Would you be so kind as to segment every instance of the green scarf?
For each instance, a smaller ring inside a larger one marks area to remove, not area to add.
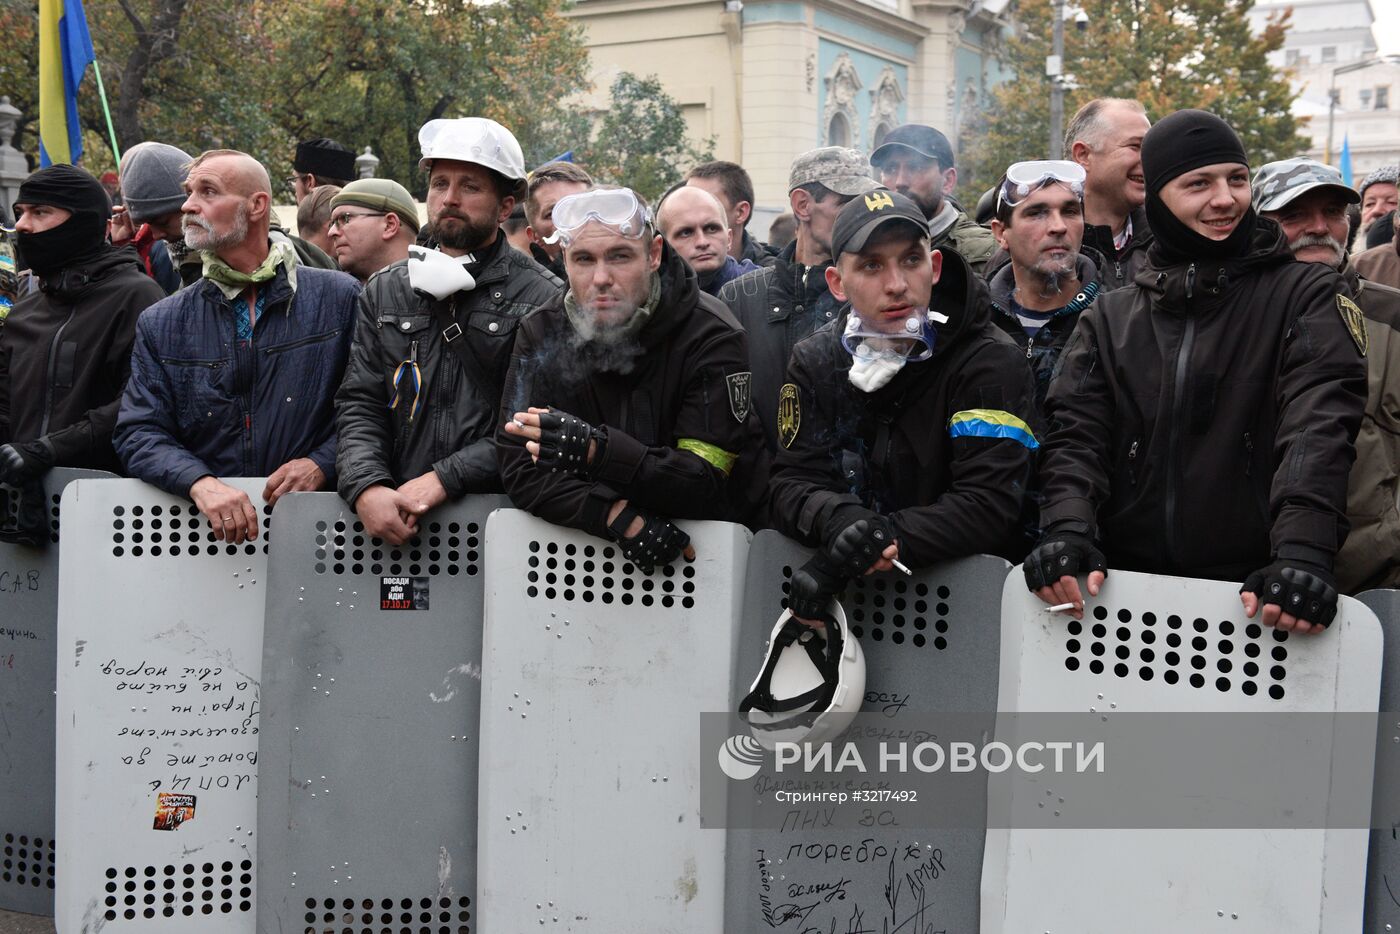
[[[661,279],[659,273],[655,272],[651,276],[650,293],[645,303],[639,307],[629,320],[616,330],[609,333],[607,342],[612,343],[635,338],[647,324],[658,307],[661,296]],[[592,320],[587,314],[580,309],[573,292],[569,290],[564,297],[564,306],[567,317],[577,334],[586,340],[594,340],[598,336]]]
[[[244,273],[234,269],[212,252],[204,251],[200,253],[203,264],[203,276],[216,284],[229,300],[235,300],[252,285],[269,281],[275,277],[278,267],[286,267],[288,286],[295,292],[295,273],[297,259],[293,245],[288,238],[274,234],[270,238],[270,245],[267,257],[252,273]]]

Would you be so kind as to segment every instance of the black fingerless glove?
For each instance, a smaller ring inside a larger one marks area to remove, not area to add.
[[[681,555],[690,540],[688,535],[668,520],[648,516],[628,505],[623,508],[608,528],[610,534],[620,547],[624,558],[649,575],[657,565],[668,565]],[[637,535],[627,539],[626,533],[633,520],[640,517],[643,521],[643,527]]]
[[[606,442],[606,434],[576,416],[557,410],[539,413],[541,435],[538,466],[549,468],[551,472],[564,471],[587,477],[589,465],[588,454],[590,441],[598,441],[598,449],[595,456],[601,456]]]
[[[1095,571],[1107,573],[1105,557],[1088,535],[1075,532],[1049,533],[1037,547],[1033,549],[1024,561],[1023,571],[1028,589],[1033,592],[1047,586],[1052,586],[1064,576],[1077,576]]]
[[[1333,575],[1323,567],[1294,559],[1279,559],[1268,566],[1250,574],[1240,589],[1240,593],[1251,592],[1257,595],[1263,604],[1279,605],[1283,611],[1305,621],[1328,627],[1335,618],[1338,607],[1338,593]]]
[[[830,599],[844,589],[849,577],[824,554],[817,554],[801,568],[794,571],[791,577],[788,598],[788,607],[793,615],[803,619],[826,619]]]
[[[55,458],[53,451],[43,438],[23,443],[0,445],[0,481],[18,485],[28,480],[36,479],[52,468]]]
[[[829,541],[825,554],[847,575],[853,577],[863,574],[882,557],[882,553],[894,541],[895,531],[892,523],[882,515],[872,513],[850,523]]]

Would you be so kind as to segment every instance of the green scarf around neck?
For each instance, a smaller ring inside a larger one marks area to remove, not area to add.
[[[274,278],[279,267],[286,267],[288,285],[295,292],[295,272],[297,261],[295,250],[289,239],[273,235],[270,239],[269,252],[263,262],[252,273],[245,273],[234,269],[211,251],[202,251],[203,276],[216,284],[229,300],[234,300],[245,292],[250,285],[266,282]]]

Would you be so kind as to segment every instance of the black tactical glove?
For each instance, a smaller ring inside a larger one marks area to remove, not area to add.
[[[1239,593],[1251,592],[1257,595],[1263,605],[1272,604],[1280,606],[1283,611],[1304,621],[1328,627],[1336,616],[1338,605],[1338,593],[1333,575],[1323,567],[1294,559],[1278,559],[1268,566],[1249,575]]]
[[[895,532],[893,525],[886,517],[875,513],[868,514],[852,522],[829,539],[826,550],[827,557],[847,575],[852,577],[862,575],[881,558],[883,551],[894,542]]]
[[[788,607],[794,616],[804,619],[823,619],[827,617],[829,600],[844,589],[849,577],[824,554],[819,553],[800,568],[794,571],[791,577],[788,599]]]
[[[1033,592],[1055,584],[1064,576],[1076,576],[1096,571],[1108,574],[1104,555],[1087,535],[1076,532],[1048,533],[1040,544],[1030,552],[1023,564],[1023,571],[1028,589]]]
[[[667,565],[680,556],[690,541],[689,536],[668,520],[647,516],[629,505],[624,507],[608,528],[613,540],[618,543],[625,558],[644,572],[650,574],[657,565]],[[641,518],[644,524],[640,532],[631,538],[625,537],[629,527],[635,518]]]
[[[47,442],[41,439],[17,444],[8,444],[0,445],[0,481],[17,485],[29,480],[38,478],[52,468],[54,463],[54,454]]]
[[[553,472],[562,470],[586,477],[589,465],[588,453],[590,441],[598,441],[596,456],[601,456],[606,442],[606,434],[573,415],[557,410],[539,413],[541,436],[539,443],[540,451],[537,463]]]

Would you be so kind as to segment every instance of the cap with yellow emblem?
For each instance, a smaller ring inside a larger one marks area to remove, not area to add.
[[[858,196],[846,204],[839,213],[834,224],[832,240],[832,256],[836,260],[845,252],[857,253],[861,251],[875,231],[886,224],[895,223],[909,225],[914,236],[928,237],[927,221],[918,206],[907,196],[881,188]]]

